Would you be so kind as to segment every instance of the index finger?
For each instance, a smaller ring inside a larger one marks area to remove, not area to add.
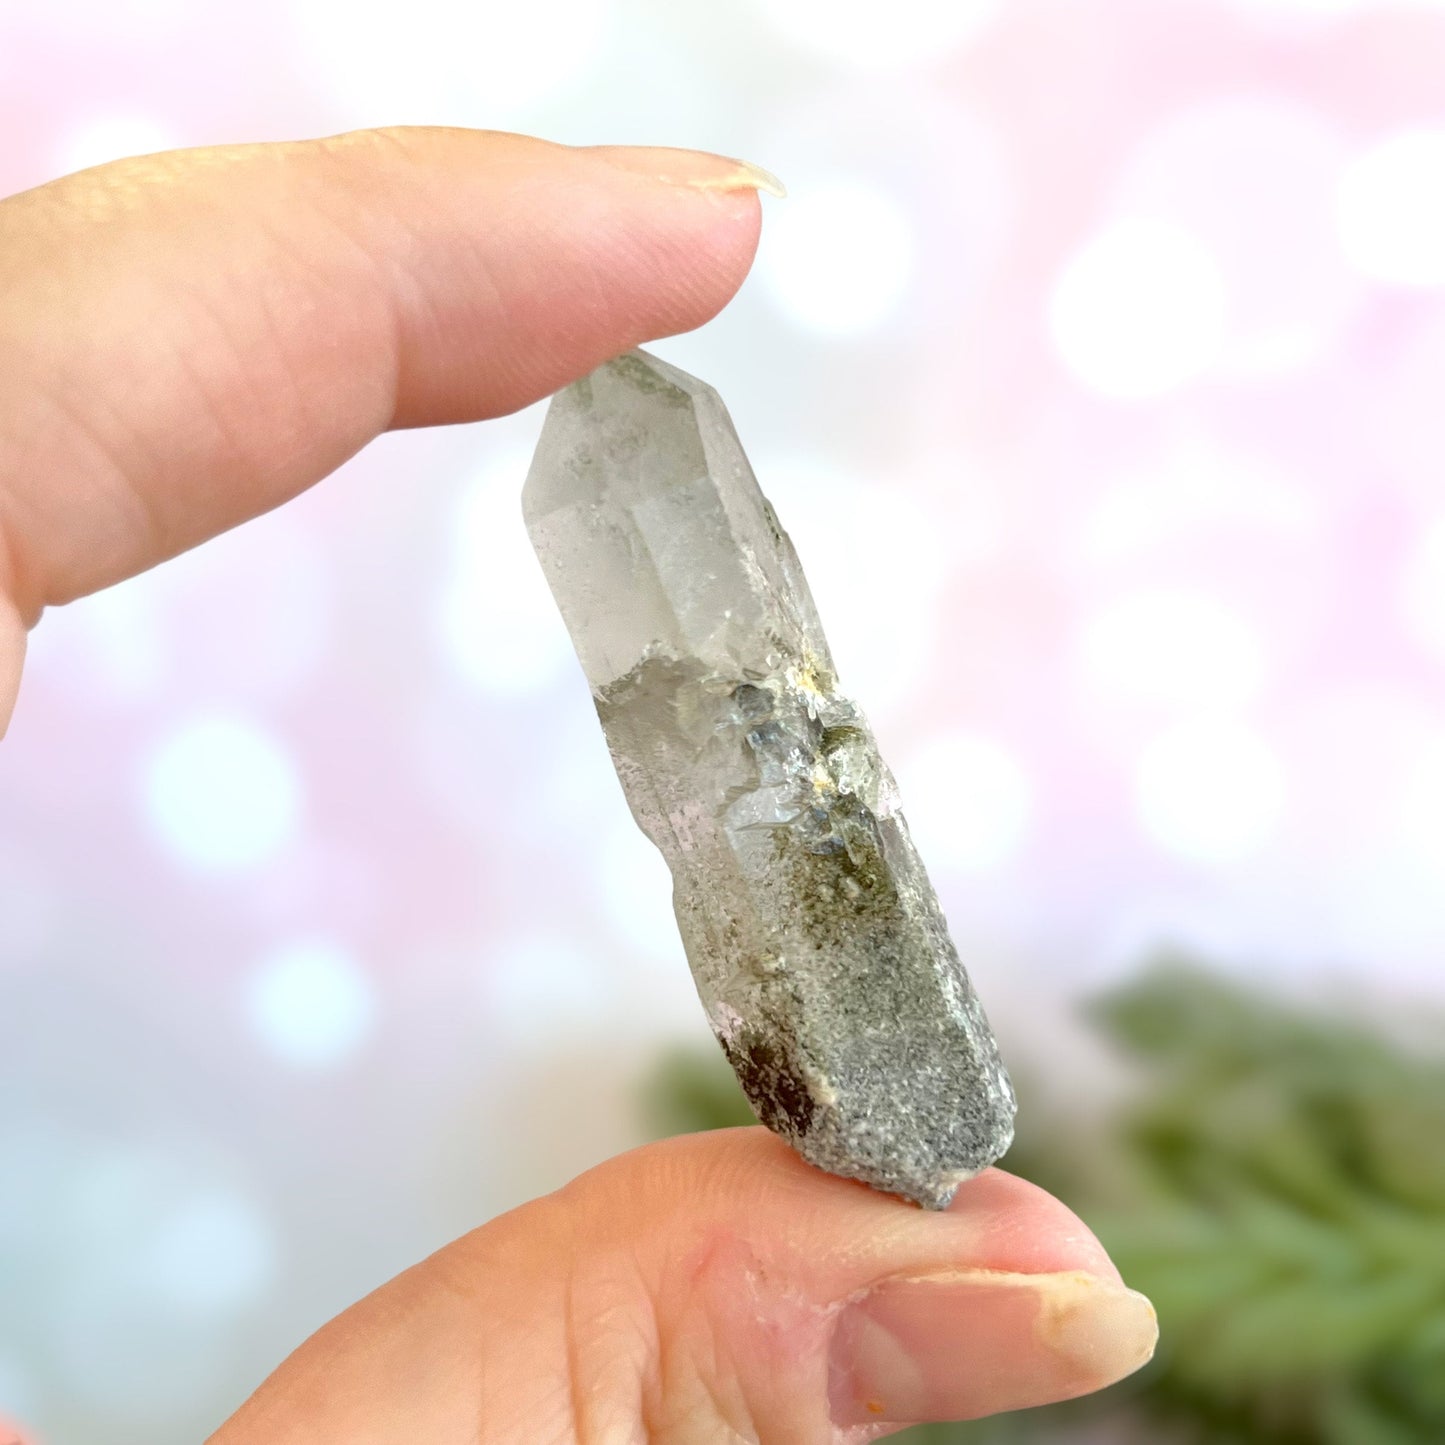
[[[388,428],[478,419],[518,409],[636,343],[693,328],[717,312],[743,280],[757,244],[761,172],[728,158],[668,149],[572,148],[502,133],[422,128],[360,132],[323,141],[182,151],[99,167],[0,202],[0,555],[0,726],[10,715],[25,633],[42,609],[114,583],[289,499]]]

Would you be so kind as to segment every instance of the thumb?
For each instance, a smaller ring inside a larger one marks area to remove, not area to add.
[[[1077,1396],[1110,1384],[1148,1361],[1158,1333],[1146,1298],[1125,1288],[1098,1242],[1064,1206],[1025,1182],[994,1169],[962,1187],[951,1210],[935,1215],[813,1169],[762,1128],[680,1138],[627,1154],[456,1242],[355,1306],[304,1344],[214,1438],[211,1445],[340,1441],[353,1445],[649,1442],[653,1445],[693,1445],[740,1440],[791,1445],[875,1439],[913,1421],[971,1418]]]

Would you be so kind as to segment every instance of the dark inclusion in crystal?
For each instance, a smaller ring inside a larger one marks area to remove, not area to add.
[[[819,1167],[942,1209],[960,1183],[1002,1155],[1011,1141],[1015,1101],[990,1032],[898,807],[896,789],[859,708],[837,689],[832,660],[795,552],[757,484],[725,410],[712,388],[642,352],[612,360],[553,399],[523,495],[528,529],[580,655],[630,808],[672,869],[678,926],[709,1021],[761,1120]]]

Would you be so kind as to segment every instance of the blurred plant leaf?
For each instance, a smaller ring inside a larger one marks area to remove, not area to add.
[[[1131,1283],[1154,1297],[1164,1328],[1160,1356],[1143,1374],[1093,1400],[967,1425],[921,1427],[894,1438],[916,1445],[1004,1445],[1007,1441],[1163,1440],[1189,1445],[1445,1445],[1445,1059],[1407,1048],[1381,1030],[1280,1001],[1184,964],[1166,964],[1090,1006],[1088,1017],[1138,1073],[1129,1103],[1081,1137],[1077,1120],[1056,1118],[1021,1086],[1020,1137],[1007,1166],[1065,1198],[1098,1232]],[[647,1091],[654,1127],[663,1133],[753,1122],[751,1111],[720,1056],[674,1053],[661,1064]]]
[[[734,1075],[718,1050],[674,1049],[664,1053],[650,1075],[642,1098],[649,1127],[657,1137],[753,1124],[758,1122]]]

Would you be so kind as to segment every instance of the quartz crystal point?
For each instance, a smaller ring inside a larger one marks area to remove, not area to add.
[[[523,493],[528,530],[579,654],[632,813],[672,869],[677,923],[710,1023],[760,1119],[816,1166],[939,1209],[961,1183],[1000,1156],[1011,1142],[1015,1098],[898,806],[895,785],[858,706],[838,690],[829,650],[794,549],[759,488],[725,409],[712,388],[643,352],[618,357],[554,397]]]

